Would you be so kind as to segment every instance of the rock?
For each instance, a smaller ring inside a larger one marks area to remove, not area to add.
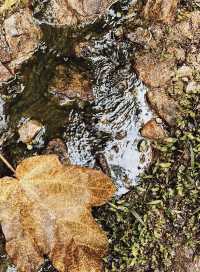
[[[13,77],[13,76],[9,70],[0,62],[0,88],[2,84],[3,83],[7,81]]]
[[[186,88],[186,92],[189,92],[187,93],[193,92],[200,91],[200,84],[194,81],[190,81],[187,86]]]
[[[197,255],[195,259],[194,256],[196,255],[194,251],[192,249],[185,247],[181,247],[183,248],[178,248],[176,251],[176,256],[174,264],[174,271],[177,272],[199,272],[200,270],[200,257],[198,256]]]
[[[73,26],[82,23],[90,22],[94,20],[105,12],[105,10],[115,1],[113,0],[50,0],[47,4],[47,8],[43,14],[45,18],[51,18],[51,23],[55,25],[62,25]]]
[[[59,158],[62,163],[66,165],[70,165],[71,164],[68,153],[67,148],[65,144],[61,139],[57,138],[58,139],[54,139],[49,142],[45,151],[44,154],[56,154]]]
[[[165,86],[169,83],[173,75],[175,60],[173,59],[169,59],[163,60],[155,59],[155,56],[150,53],[145,54],[147,55],[137,55],[135,59],[135,63],[134,67],[139,76],[140,79],[148,86],[152,88],[164,87]]]
[[[56,67],[56,72],[54,77],[50,85],[49,90],[50,92],[54,94],[62,100],[63,99],[67,98],[72,99],[79,98],[86,101],[91,100],[93,99],[92,86],[89,80],[87,73],[74,69],[69,69],[63,65],[60,65]]]
[[[173,54],[174,56],[177,60],[182,62],[185,61],[186,57],[186,53],[184,49],[183,48],[169,47],[167,50],[167,51],[169,54]]]
[[[87,55],[87,51],[88,53],[90,49],[89,48],[89,42],[87,41],[83,42],[81,42],[76,44],[74,50],[75,56],[79,58],[81,58],[85,56],[86,53]]]
[[[141,130],[141,135],[146,138],[148,138],[154,140],[160,140],[166,137],[167,137],[167,132],[157,123],[155,119],[152,119],[145,124]]]
[[[200,11],[194,11],[196,12],[191,12],[186,20],[182,21],[179,23],[175,24],[175,25],[172,29],[170,34],[169,39],[173,39],[178,42],[180,43],[187,39],[194,41],[196,38],[195,36],[197,36],[197,40],[199,40],[199,36],[200,20]]]
[[[169,97],[164,91],[156,89],[156,90],[149,91],[147,94],[147,99],[151,106],[155,111],[167,124],[171,126],[175,126],[177,117],[180,115],[180,111],[179,107],[175,101],[175,100]]]
[[[193,76],[193,69],[189,66],[184,65],[179,68],[178,69],[176,73],[176,76],[179,78],[187,78],[191,80],[192,80]]]
[[[5,37],[10,50],[11,57],[11,61],[9,65],[10,69],[13,70],[17,69],[19,65],[31,57],[35,51],[41,38],[41,31],[39,27],[35,23],[31,14],[30,10],[27,8],[15,13],[6,19],[5,20],[3,25],[5,32]]]
[[[96,153],[95,156],[96,164],[102,171],[104,173],[108,176],[111,177],[111,171],[108,164],[107,160],[104,154],[99,152],[100,153]]]
[[[32,141],[43,127],[43,125],[39,122],[35,120],[27,120],[18,130],[19,135],[20,137],[20,141],[27,144],[31,143]]]
[[[2,27],[0,27],[0,61],[3,63],[7,63],[11,61],[11,54],[10,49],[5,38],[4,31]]]
[[[176,12],[178,1],[179,0],[148,0],[145,6],[144,11],[144,15],[146,19],[149,19],[154,21],[158,21],[166,23],[172,23],[174,19]]]

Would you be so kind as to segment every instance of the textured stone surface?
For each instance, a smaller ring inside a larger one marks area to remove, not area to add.
[[[83,72],[76,69],[68,69],[64,66],[62,65],[58,65],[60,66],[57,66],[55,75],[51,82],[49,90],[52,92],[62,100],[64,100],[65,97],[70,99],[79,98],[83,100],[91,100],[93,99],[92,86],[86,72]]]
[[[141,135],[146,138],[148,138],[154,140],[160,140],[166,137],[167,135],[166,131],[157,123],[155,119],[152,119],[145,124],[141,130]]]
[[[52,17],[53,24],[60,25],[66,25],[70,26],[79,24],[80,23],[90,22],[95,19],[99,16],[104,13],[107,8],[115,1],[113,0],[50,0],[46,11],[46,15]]]
[[[21,10],[5,19],[3,26],[5,31],[5,37],[10,50],[11,57],[11,61],[9,65],[12,70],[15,70],[23,62],[31,57],[37,48],[41,37],[41,33],[40,28],[36,25],[34,21],[30,10],[27,8]]]
[[[169,97],[165,92],[158,89],[154,90],[147,93],[147,99],[151,106],[160,117],[167,123],[171,126],[173,126],[176,124],[176,120],[179,114],[179,108],[175,100]]]
[[[178,0],[148,0],[146,5],[144,9],[144,14],[145,18],[150,19],[156,21],[160,21],[166,23],[171,23],[174,19],[176,13],[177,3],[178,5]]]
[[[35,120],[29,120],[23,124],[19,129],[18,131],[20,138],[20,140],[24,143],[30,143],[41,129],[43,126],[42,124]]]
[[[141,57],[140,55],[136,56],[135,63],[135,68],[138,74],[140,79],[148,86],[152,88],[163,87],[167,85],[170,81],[173,75],[174,66],[175,62],[174,59],[170,59],[164,60],[155,59],[155,56],[150,53],[147,54]]]

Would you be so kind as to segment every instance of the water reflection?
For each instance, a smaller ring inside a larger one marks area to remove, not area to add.
[[[118,194],[120,195],[126,192],[136,182],[136,178],[141,171],[146,167],[149,162],[151,155],[150,149],[145,150],[145,156],[138,151],[138,144],[141,140],[139,133],[142,124],[150,119],[151,115],[145,100],[146,88],[136,77],[132,68],[129,55],[131,51],[131,47],[127,41],[118,41],[111,31],[100,40],[93,42],[87,54],[87,58],[92,64],[94,74],[95,82],[93,89],[95,100],[92,106],[92,113],[88,125],[88,117],[86,118],[83,113],[72,111],[70,117],[71,123],[67,130],[66,135],[68,140],[67,144],[72,162],[80,165],[94,167],[95,163],[95,154],[101,152],[104,156],[109,168],[112,178],[115,180],[118,187]]]

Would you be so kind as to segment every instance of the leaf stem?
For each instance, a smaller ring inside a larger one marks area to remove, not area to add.
[[[12,172],[15,174],[16,172],[14,168],[12,166],[0,152],[0,158]]]

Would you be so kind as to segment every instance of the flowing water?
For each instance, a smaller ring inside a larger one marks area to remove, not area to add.
[[[94,71],[94,81],[93,92],[95,100],[92,106],[92,113],[90,117],[90,125],[86,124],[88,119],[84,120],[84,115],[72,110],[70,114],[70,124],[65,134],[70,157],[73,163],[80,165],[94,167],[96,163],[96,155],[102,154],[107,165],[111,176],[118,186],[118,194],[124,194],[136,182],[138,174],[148,165],[151,154],[150,150],[140,136],[139,131],[143,123],[147,121],[151,115],[145,100],[146,87],[138,80],[131,65],[129,52],[132,49],[127,41],[118,41],[113,32],[112,30],[99,40],[94,41],[87,55],[87,57],[92,64]],[[143,145],[143,153],[139,148]]]

